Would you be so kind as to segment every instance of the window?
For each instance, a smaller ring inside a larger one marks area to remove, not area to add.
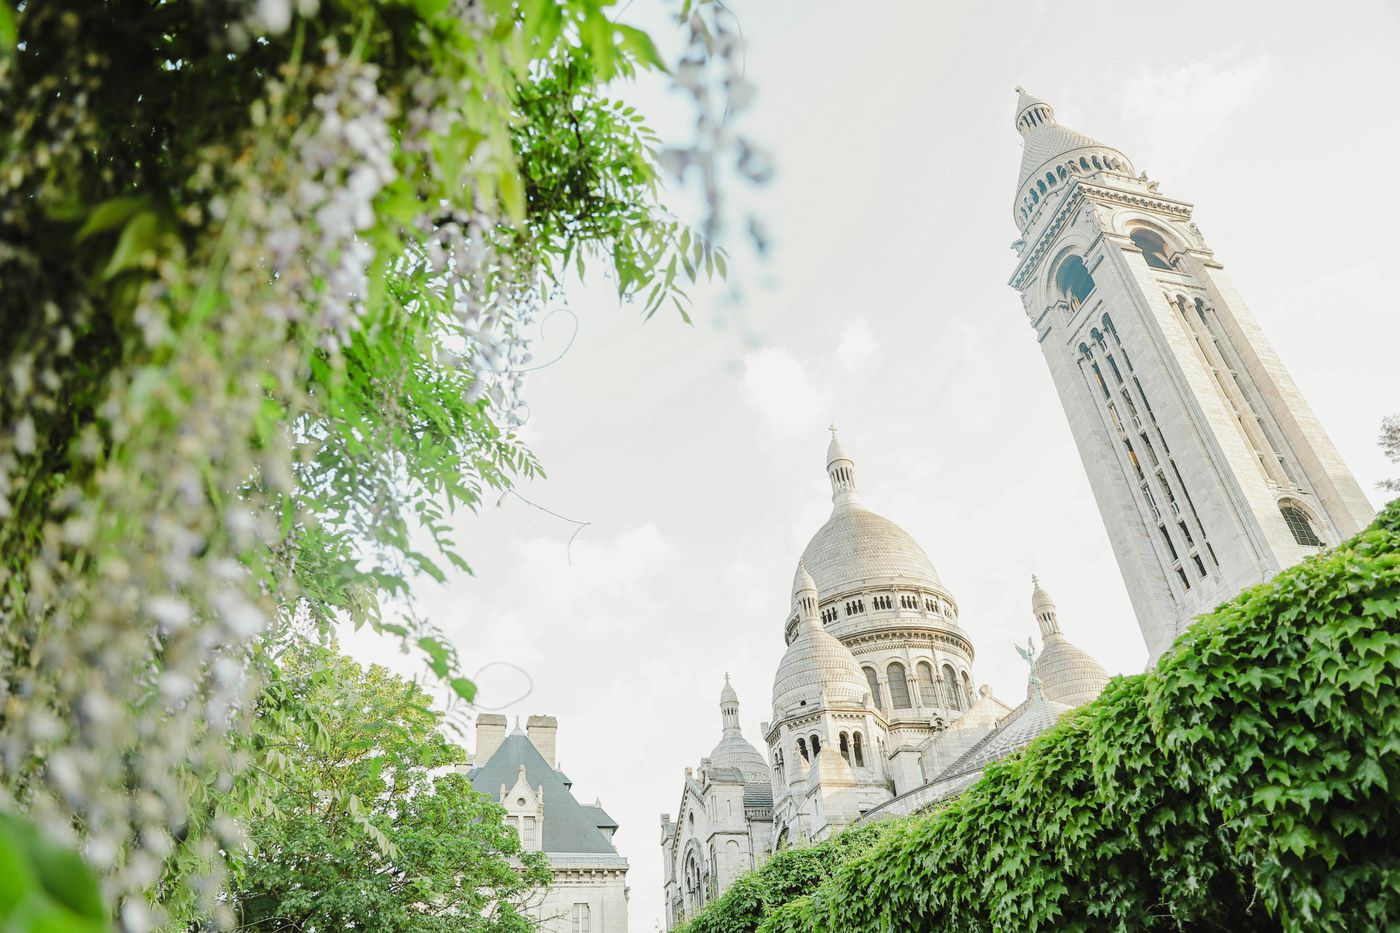
[[[1147,265],[1152,268],[1169,271],[1175,271],[1169,260],[1169,247],[1163,238],[1152,230],[1140,228],[1133,231],[1130,235],[1130,239],[1142,252]]]
[[[863,755],[863,746],[861,733],[857,731],[853,737],[853,752],[856,766],[864,766]]]
[[[839,751],[842,757],[849,763],[851,759],[851,753],[848,734],[842,731],[839,735]]]
[[[527,850],[532,850],[536,849],[538,845],[537,838],[537,824],[536,817],[526,817],[523,818],[522,831],[522,847]]]
[[[971,682],[968,674],[965,671],[961,673],[961,679],[966,700],[970,707],[973,702],[973,692]]]
[[[864,670],[871,693],[872,698],[874,705],[878,708],[884,707],[877,675],[873,668],[865,667]]]
[[[819,755],[821,748],[821,743],[819,737],[814,733],[810,738],[810,746],[813,757]]]
[[[1306,513],[1296,506],[1286,503],[1280,505],[1280,511],[1292,534],[1296,543],[1302,546],[1311,547],[1323,547],[1323,542],[1314,530]]]
[[[887,677],[891,699],[891,705],[896,709],[910,708],[912,704],[909,694],[907,678],[904,666],[898,662],[891,662],[887,667]]]
[[[571,925],[571,933],[591,933],[591,906],[586,903],[575,903],[572,908]]]
[[[797,747],[801,757],[805,760],[809,760],[809,755],[805,739],[799,737],[797,740]]]
[[[932,666],[927,661],[922,661],[917,664],[916,669],[918,685],[921,701],[924,706],[936,706],[938,702],[937,694]]]
[[[954,710],[961,710],[961,706],[956,675],[951,665],[944,664],[942,670],[947,706]]]
[[[1055,275],[1055,283],[1062,296],[1068,301],[1072,310],[1077,309],[1094,289],[1095,284],[1082,259],[1076,255],[1071,255],[1061,263]]]

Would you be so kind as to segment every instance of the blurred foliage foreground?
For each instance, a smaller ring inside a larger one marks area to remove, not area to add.
[[[1018,755],[990,766],[977,784],[932,813],[895,822],[877,834],[847,837],[774,856],[766,866],[741,878],[683,928],[684,933],[959,931],[1390,930],[1400,928],[1400,503],[1397,499],[1362,534],[1247,591],[1191,625],[1152,672],[1113,680],[1098,700],[1072,713]]]
[[[684,286],[724,267],[713,242],[723,170],[756,178],[767,168],[725,122],[748,100],[737,29],[717,3],[689,0],[676,4],[679,55],[667,68],[651,39],[600,0],[0,0],[0,677],[0,810],[0,916],[8,929],[81,930],[112,923],[127,931],[264,925],[262,907],[307,908],[275,878],[274,863],[330,885],[302,860],[312,832],[330,833],[338,858],[380,861],[383,902],[356,925],[368,929],[434,929],[403,904],[503,925],[514,890],[498,870],[509,849],[489,838],[457,868],[475,895],[449,885],[412,842],[430,823],[491,817],[465,786],[422,777],[442,754],[421,717],[400,705],[377,722],[403,742],[345,751],[338,725],[366,700],[356,676],[306,682],[306,651],[333,644],[336,625],[369,626],[421,653],[427,667],[464,702],[475,693],[451,646],[411,610],[409,581],[468,567],[451,543],[450,513],[539,470],[517,437],[528,330],[569,269],[596,269],[647,316],[666,304],[684,311]],[[693,141],[664,151],[634,109],[606,95],[612,83],[663,69],[695,112]],[[700,185],[708,214],[694,233],[664,208],[657,167],[664,163]],[[302,930],[344,927],[315,910],[295,914]],[[381,795],[403,791],[418,811],[386,812]]]

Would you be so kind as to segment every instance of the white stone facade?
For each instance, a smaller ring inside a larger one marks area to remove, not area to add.
[[[772,847],[772,794],[767,761],[743,738],[739,722],[739,700],[727,676],[720,700],[722,739],[708,757],[702,759],[698,771],[687,768],[680,804],[675,821],[667,813],[661,816],[661,839],[667,930],[673,927],[728,887],[740,875],[759,866]]]
[[[1325,546],[1357,533],[1373,518],[1373,509],[1191,219],[1192,205],[1166,196],[1120,152],[1057,124],[1050,106],[1021,91],[1015,123],[1025,141],[1015,214],[1022,235],[1011,285],[1019,290],[1061,398],[1147,645],[1154,662],[1193,618]]]
[[[972,680],[972,638],[959,626],[957,604],[922,548],[898,525],[868,510],[858,496],[854,461],[834,437],[825,459],[834,502],[832,514],[810,541],[796,569],[783,631],[787,646],[774,677],[771,722],[763,723],[767,762],[739,735],[737,698],[727,681],[720,699],[724,739],[697,772],[687,769],[678,818],[661,817],[667,929],[674,928],[778,848],[821,840],[858,822],[911,812],[933,804],[973,781],[987,762],[1019,749],[1074,704],[1046,697],[1092,698],[1108,679],[1102,668],[1063,639],[1049,595],[1037,586],[1031,600],[1045,643],[1038,660],[1050,673],[1043,689],[1038,679],[1026,702],[1013,709]]]

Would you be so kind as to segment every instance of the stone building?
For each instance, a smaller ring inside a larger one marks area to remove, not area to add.
[[[738,696],[726,675],[720,698],[722,738],[708,757],[701,759],[698,770],[687,769],[676,820],[664,813],[661,818],[661,843],[663,852],[665,900],[668,928],[722,891],[739,875],[756,867],[771,848],[773,799],[768,762],[743,736],[740,725]]]
[[[740,735],[737,697],[727,681],[720,700],[724,738],[697,771],[687,769],[678,819],[661,816],[667,928],[673,928],[719,894],[736,878],[782,846],[823,839],[857,822],[913,812],[956,792],[977,778],[986,763],[1021,748],[1066,711],[1096,696],[1108,678],[1102,668],[1063,637],[1053,603],[1037,583],[1031,604],[1045,643],[1034,662],[1045,676],[1033,679],[1026,701],[1013,708],[975,684],[973,637],[960,625],[957,604],[922,548],[900,526],[868,509],[859,497],[854,459],[833,436],[825,463],[834,503],[831,516],[816,532],[798,562],[782,632],[787,646],[774,677],[771,721],[762,724],[768,762]]]
[[[466,774],[474,787],[506,807],[506,821],[518,831],[524,849],[544,852],[553,874],[552,883],[531,908],[544,933],[628,933],[627,860],[616,851],[611,838],[619,826],[596,801],[593,805],[580,804],[573,796],[572,783],[555,761],[557,721],[553,716],[530,716],[524,731],[519,725],[507,736],[505,717],[496,713],[477,716],[475,766]]]
[[[1050,106],[1019,89],[1015,124],[1025,142],[1013,215],[1021,233],[1011,285],[1018,289],[1062,401],[1147,646],[1154,662],[1194,617],[1324,547],[1359,532],[1374,517],[1370,504],[1192,220],[1193,205],[1164,195],[1124,153],[1059,124]]]

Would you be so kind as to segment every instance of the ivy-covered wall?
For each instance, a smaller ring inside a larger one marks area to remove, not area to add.
[[[990,766],[980,782],[933,814],[900,822],[869,850],[845,859],[824,879],[783,887],[767,868],[748,875],[685,928],[688,933],[949,930],[965,931],[1098,930],[1380,930],[1400,926],[1400,507],[1397,500],[1363,534],[1239,595],[1193,624],[1152,672],[1114,680],[1097,701],[1073,713],[1019,755]]]

